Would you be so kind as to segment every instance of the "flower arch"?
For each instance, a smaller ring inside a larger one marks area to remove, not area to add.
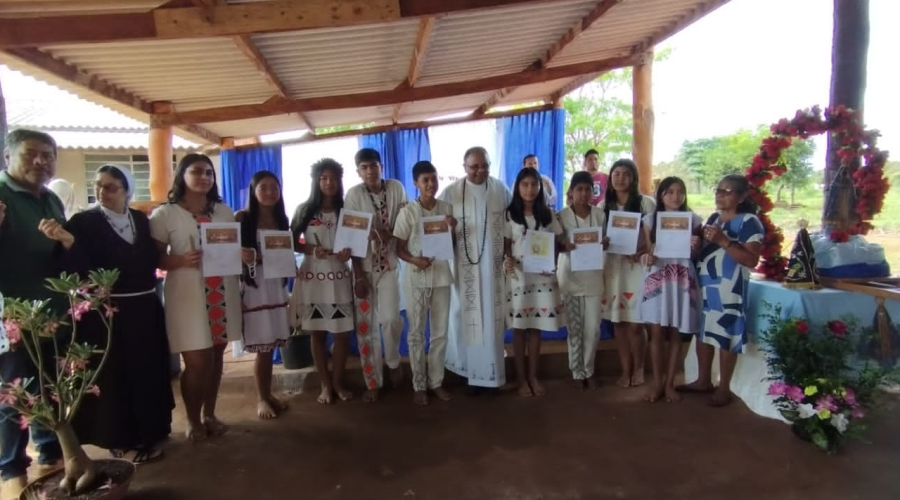
[[[782,158],[783,151],[792,145],[794,138],[806,139],[829,131],[840,146],[837,152],[842,165],[851,173],[857,193],[857,204],[855,208],[858,221],[848,232],[834,231],[829,235],[834,242],[846,242],[851,234],[865,234],[874,227],[871,222],[876,214],[880,213],[889,185],[883,170],[888,154],[879,150],[876,145],[878,130],[866,130],[860,122],[858,114],[852,109],[841,106],[825,109],[824,114],[819,106],[810,109],[798,110],[792,119],[783,118],[770,127],[771,135],[763,140],[759,149],[745,175],[751,186],[750,197],[760,208],[759,217],[765,229],[765,237],[762,244],[760,267],[756,270],[770,279],[781,281],[785,278],[788,261],[782,254],[783,232],[773,224],[768,214],[775,206],[766,189],[767,181],[782,175],[787,171]]]

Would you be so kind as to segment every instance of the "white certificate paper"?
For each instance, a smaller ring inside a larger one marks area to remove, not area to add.
[[[694,215],[690,212],[658,212],[655,224],[656,236],[654,255],[660,258],[679,258],[690,259],[691,253],[692,219]]]
[[[603,269],[604,253],[602,242],[602,228],[598,227],[590,227],[586,228],[577,228],[572,230],[571,237],[572,243],[575,244],[575,249],[571,250],[569,254],[572,271],[594,271]]]
[[[288,231],[266,230],[258,230],[258,238],[263,266],[262,279],[285,278],[294,278],[296,274],[296,264],[293,243],[292,233]]]
[[[202,257],[202,276],[207,277],[240,275],[242,271],[240,232],[240,223],[200,223],[200,230]]]
[[[431,258],[437,261],[448,261],[453,259],[454,253],[451,230],[445,216],[433,216],[429,217],[422,217],[419,224],[421,253],[423,257]]]
[[[523,263],[523,271],[526,273],[552,273],[556,270],[554,239],[555,235],[553,233],[541,231],[527,230],[525,237],[525,247]]]
[[[336,253],[346,248],[351,248],[351,256],[359,258],[366,258],[369,245],[369,237],[372,220],[372,214],[347,210],[341,210],[332,251]]]
[[[607,235],[610,241],[607,252],[612,254],[629,255],[636,255],[641,225],[641,214],[637,213],[620,211],[610,211],[607,229]]]

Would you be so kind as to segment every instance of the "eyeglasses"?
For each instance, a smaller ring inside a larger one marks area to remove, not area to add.
[[[490,164],[486,163],[485,164],[481,164],[465,165],[465,168],[469,170],[476,171],[482,170],[484,171],[488,171],[490,167]]]
[[[735,191],[734,189],[728,188],[718,188],[714,190],[714,192],[716,196],[728,196],[732,195]]]
[[[97,192],[105,192],[111,194],[116,194],[124,188],[120,185],[112,184],[102,184],[98,183],[94,185]]]

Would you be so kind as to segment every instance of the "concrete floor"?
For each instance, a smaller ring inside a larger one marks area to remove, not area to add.
[[[896,473],[900,460],[900,427],[894,401],[890,402],[870,435],[874,444],[851,443],[840,456],[826,456],[792,436],[787,425],[755,416],[739,402],[725,409],[708,408],[700,396],[678,404],[642,402],[642,389],[620,390],[607,381],[601,390],[584,393],[571,389],[565,380],[550,381],[547,397],[523,399],[509,392],[495,396],[468,397],[455,387],[455,400],[422,408],[411,405],[411,390],[389,393],[379,404],[367,405],[358,400],[325,407],[315,402],[315,390],[289,398],[291,409],[276,421],[257,421],[253,393],[231,393],[222,397],[220,417],[233,427],[227,435],[198,445],[184,443],[180,407],[176,412],[176,429],[162,462],[141,467],[132,487],[131,500],[332,499],[451,499],[455,500],[520,499],[645,499],[736,500],[747,499],[884,500],[900,498],[900,482]]]

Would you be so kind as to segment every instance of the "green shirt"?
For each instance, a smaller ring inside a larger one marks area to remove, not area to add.
[[[0,176],[0,200],[6,204],[6,213],[0,229],[0,291],[5,297],[35,300],[53,298],[57,307],[64,307],[59,312],[65,311],[66,298],[61,294],[53,292],[46,288],[46,278],[58,276],[57,266],[53,258],[55,243],[38,230],[39,222],[43,219],[55,219],[61,223],[65,222],[64,208],[60,199],[50,189],[43,189],[39,197],[20,186],[9,176],[7,171],[1,171]]]

